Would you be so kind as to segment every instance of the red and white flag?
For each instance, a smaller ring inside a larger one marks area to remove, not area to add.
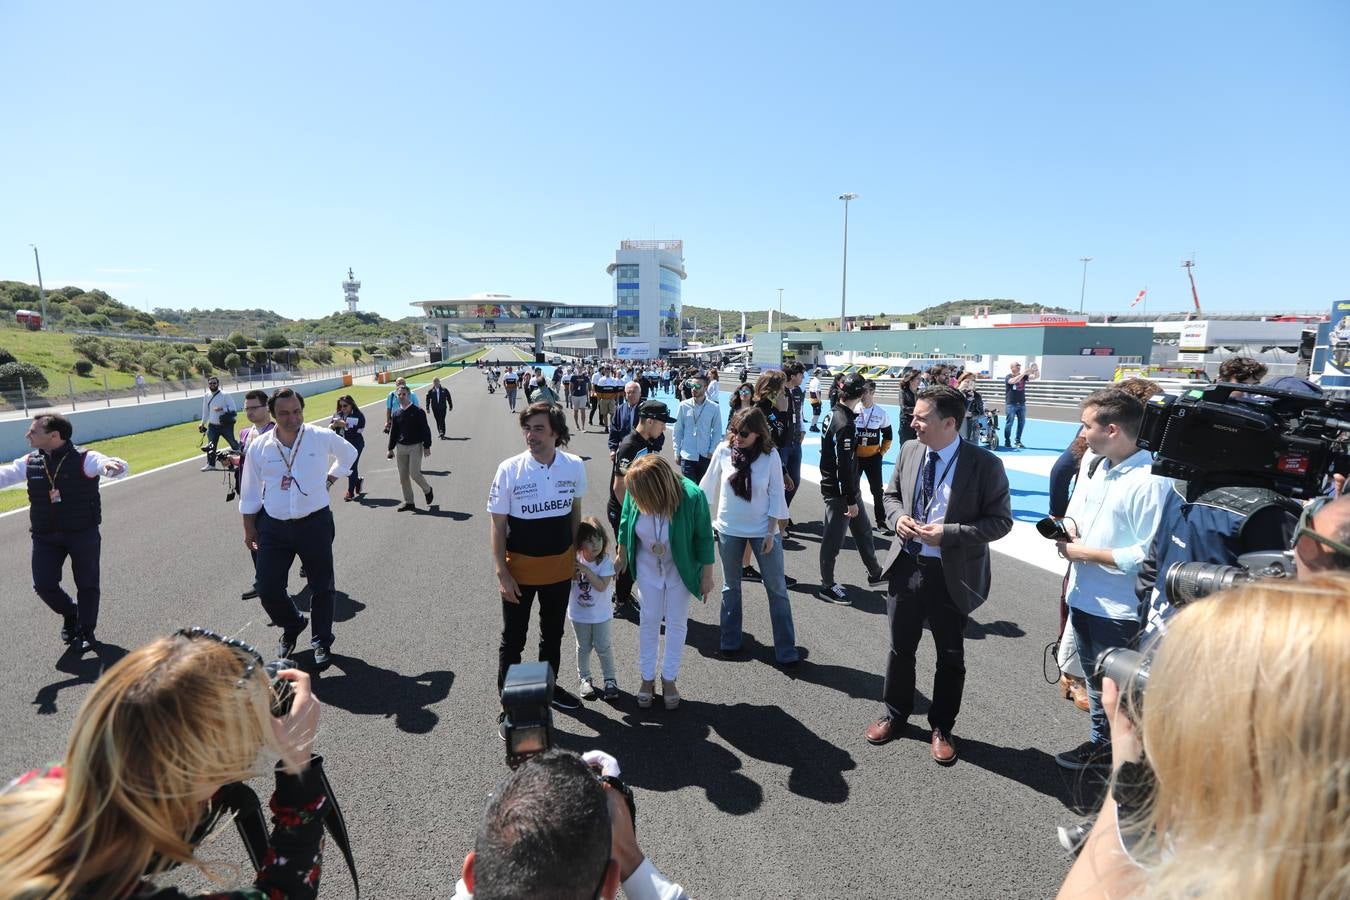
[[[1142,289],[1144,290],[1140,290],[1138,294],[1130,306],[1132,308],[1142,301],[1144,298],[1146,293],[1146,289]]]

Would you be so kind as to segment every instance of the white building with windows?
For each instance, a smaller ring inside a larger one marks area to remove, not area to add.
[[[615,317],[613,321],[613,350],[619,358],[655,358],[664,351],[679,350],[681,345],[681,283],[686,277],[682,240],[622,240],[614,261],[607,268],[607,272],[614,277],[615,295]]]

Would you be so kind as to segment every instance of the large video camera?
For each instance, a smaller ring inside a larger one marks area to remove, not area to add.
[[[1350,431],[1350,401],[1281,391],[1254,385],[1218,384],[1188,390],[1179,397],[1158,397],[1146,403],[1137,445],[1154,453],[1153,474],[1185,480],[1268,487],[1297,499],[1318,495],[1327,474],[1350,472],[1350,445],[1345,434]],[[1247,397],[1232,398],[1234,391],[1242,391]]]

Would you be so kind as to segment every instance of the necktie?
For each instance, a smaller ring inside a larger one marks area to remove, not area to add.
[[[936,464],[938,460],[938,451],[929,450],[922,472],[920,490],[915,502],[912,517],[916,522],[927,523],[928,513],[934,493],[935,488]],[[912,539],[906,542],[906,551],[914,555],[919,555],[922,545],[918,540]]]

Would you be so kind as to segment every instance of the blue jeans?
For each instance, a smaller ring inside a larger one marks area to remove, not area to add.
[[[793,489],[785,492],[786,501],[789,507],[801,483],[802,449],[800,442],[791,442],[782,447],[778,448],[782,464],[793,483]]]
[[[216,450],[219,440],[223,437],[233,450],[238,451],[240,446],[234,435],[234,428],[233,424],[228,425],[208,424],[206,435],[206,442],[209,447],[207,454],[208,464],[215,466],[216,460]]]
[[[1026,420],[1026,404],[1007,404],[1006,409],[1006,417],[1004,425],[1004,441],[1005,445],[1013,443],[1013,439],[1010,437],[1014,418],[1017,422],[1016,441],[1020,444]]]
[[[682,475],[696,484],[700,483],[710,464],[711,460],[710,456],[703,456],[696,460],[680,458],[679,464]]]
[[[719,534],[718,539],[724,582],[722,593],[720,647],[725,650],[738,650],[742,642],[742,596],[741,587],[742,563],[746,542],[750,544],[768,594],[776,660],[781,663],[795,662],[799,657],[785,577],[783,548],[780,534],[775,534],[773,549],[767,553],[762,553],[763,537],[748,538]]]
[[[1116,620],[1089,614],[1071,607],[1069,623],[1073,630],[1079,657],[1083,670],[1089,676],[1086,680],[1090,705],[1091,727],[1091,740],[1096,743],[1109,744],[1110,738],[1109,724],[1101,700],[1100,683],[1092,677],[1099,655],[1106,649],[1130,646],[1140,627],[1136,619]]]

